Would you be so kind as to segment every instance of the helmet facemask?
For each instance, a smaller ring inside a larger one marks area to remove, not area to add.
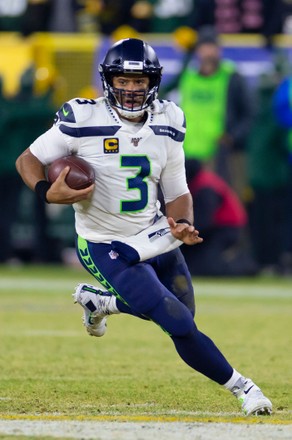
[[[121,88],[114,87],[110,84],[108,84],[105,90],[105,95],[108,99],[111,105],[119,111],[120,115],[125,117],[131,119],[142,116],[147,109],[153,101],[157,96],[157,87],[148,88],[145,90],[131,90],[131,91]]]

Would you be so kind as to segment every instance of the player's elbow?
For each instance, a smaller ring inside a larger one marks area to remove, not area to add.
[[[22,163],[21,154],[21,156],[20,156],[16,159],[15,166],[18,173],[21,174]]]
[[[31,161],[32,154],[29,149],[28,147],[21,155],[17,158],[15,163],[16,169],[20,175],[22,175],[27,167],[26,165]]]
[[[25,152],[23,152],[16,160],[15,165],[17,172],[22,176],[23,173],[25,169]]]

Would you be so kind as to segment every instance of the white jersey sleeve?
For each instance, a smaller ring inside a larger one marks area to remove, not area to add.
[[[53,126],[46,132],[36,139],[30,146],[30,150],[33,155],[44,165],[48,165],[58,158],[66,156],[72,153],[71,151],[57,127]]]
[[[183,147],[183,142],[185,134],[186,128],[184,113],[177,105],[172,102],[167,102],[166,114],[169,122],[169,129],[173,131],[173,137],[177,137],[175,144],[170,141],[168,147],[168,159],[165,167],[161,175],[160,186],[166,203],[173,201],[178,197],[189,192],[186,180],[185,169],[185,159]]]
[[[34,141],[30,148],[31,152],[45,165],[47,165],[59,158],[72,154],[77,154],[80,146],[80,137],[70,135],[76,130],[78,131],[85,121],[92,116],[92,106],[88,105],[81,105],[78,103],[89,102],[96,103],[92,100],[85,100],[81,98],[77,98],[69,101],[62,105],[56,114],[55,123],[50,129]]]

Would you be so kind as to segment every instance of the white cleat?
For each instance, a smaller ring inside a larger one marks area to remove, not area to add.
[[[74,302],[79,304],[83,307],[84,311],[83,320],[84,325],[88,333],[92,336],[100,337],[104,335],[106,331],[107,327],[106,325],[107,317],[111,313],[108,308],[109,302],[111,301],[112,297],[107,291],[103,291],[90,284],[81,283],[77,285],[77,286],[73,295]]]
[[[236,387],[232,390],[233,393],[238,399],[241,404],[244,414],[248,416],[251,415],[259,416],[260,415],[270,415],[272,412],[272,404],[270,400],[266,397],[264,395],[259,387],[253,383],[252,379],[244,379],[244,386],[240,388]]]

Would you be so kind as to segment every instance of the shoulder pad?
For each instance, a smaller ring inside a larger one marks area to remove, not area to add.
[[[151,112],[155,114],[164,113],[166,108],[167,104],[169,101],[165,100],[161,100],[155,99],[157,100],[154,100],[150,108]]]
[[[160,100],[162,101],[158,101],[162,108],[162,112],[165,113],[166,116],[169,120],[171,125],[178,127],[186,128],[186,122],[184,113],[181,108],[172,101],[164,100]]]
[[[75,98],[63,104],[56,114],[56,118],[55,123],[58,124],[58,122],[73,123],[78,123],[86,121],[87,119],[91,117],[93,109],[96,104],[96,100],[90,99],[79,98]]]

